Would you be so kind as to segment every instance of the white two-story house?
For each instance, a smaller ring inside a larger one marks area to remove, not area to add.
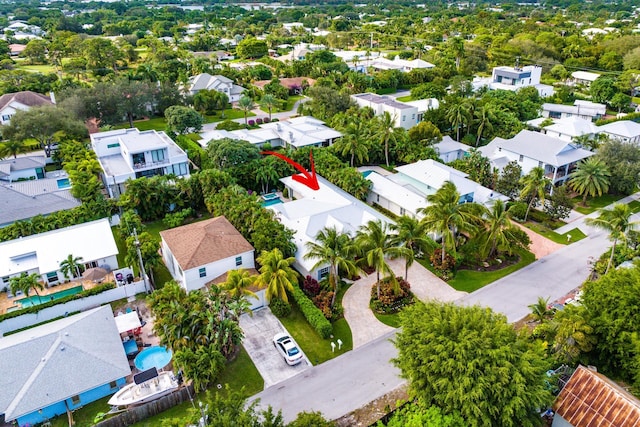
[[[515,91],[527,87],[535,87],[541,97],[547,97],[553,95],[554,91],[553,86],[545,85],[540,83],[542,67],[536,65],[517,67],[501,66],[493,68],[491,79],[475,79],[472,83],[475,90],[485,86],[492,90],[504,90]]]
[[[360,94],[351,95],[351,99],[361,108],[368,107],[374,110],[375,115],[380,116],[387,111],[394,120],[395,127],[401,127],[407,130],[419,123],[423,118],[424,113],[430,109],[436,109],[440,106],[436,99],[430,99],[407,102],[401,102],[396,99],[371,93],[362,93]]]
[[[201,90],[213,90],[226,94],[230,102],[237,102],[245,88],[236,84],[230,79],[221,75],[217,75],[213,76],[207,73],[203,73],[189,78],[189,84],[188,91],[190,95],[194,95]]]
[[[172,174],[178,177],[189,177],[189,171],[187,154],[163,131],[148,130],[142,132],[135,128],[131,128],[97,133],[90,136],[92,147],[96,154],[103,170],[103,182],[109,193],[110,197],[117,198],[125,191],[125,184],[128,179]]]

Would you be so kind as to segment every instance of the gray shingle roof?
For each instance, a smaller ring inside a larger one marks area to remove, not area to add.
[[[0,378],[0,413],[4,413],[8,421],[84,392],[124,377],[130,374],[129,366],[110,306],[108,305],[11,335],[0,339],[0,367],[2,371]]]
[[[9,165],[11,171],[17,171],[31,169],[40,167],[44,167],[46,163],[44,156],[20,156],[22,157],[13,158],[1,161],[0,160],[0,165]]]
[[[39,214],[44,215],[63,210],[67,210],[80,205],[80,202],[73,198],[68,190],[45,193],[34,196],[29,196],[6,186],[0,184],[0,225],[5,225],[20,220],[31,218]]]

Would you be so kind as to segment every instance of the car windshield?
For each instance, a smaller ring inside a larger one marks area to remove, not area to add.
[[[293,356],[298,354],[299,352],[298,348],[296,347],[294,347],[289,349],[288,348],[287,352],[289,356]]]

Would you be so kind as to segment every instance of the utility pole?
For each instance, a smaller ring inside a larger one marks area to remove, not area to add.
[[[370,33],[370,48],[372,51],[373,47],[373,33],[374,32]]]
[[[133,232],[135,240],[134,243],[135,244],[139,262],[139,266],[141,275],[142,276],[145,288],[145,290],[149,295],[150,291],[149,284],[145,270],[140,248],[141,244],[138,237],[136,228],[134,227]]]

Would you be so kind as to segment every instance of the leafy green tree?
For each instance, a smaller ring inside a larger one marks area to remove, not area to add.
[[[493,128],[492,123],[495,119],[495,115],[493,113],[493,106],[487,105],[485,104],[480,108],[474,111],[474,116],[476,120],[477,129],[476,146],[477,148],[479,144],[483,133],[487,130],[491,131]]]
[[[257,260],[260,265],[260,273],[256,282],[259,287],[266,287],[265,295],[268,301],[275,297],[288,303],[287,291],[293,292],[293,284],[298,282],[298,274],[289,266],[295,261],[294,257],[285,258],[279,249],[276,248],[269,252],[262,252]]]
[[[348,93],[342,93],[330,87],[316,85],[308,90],[308,95],[312,100],[303,104],[304,113],[311,115],[321,120],[328,121],[340,112],[344,112],[354,105]]]
[[[470,105],[468,102],[461,99],[456,99],[446,105],[446,111],[445,109],[446,118],[450,124],[456,131],[456,140],[460,142],[460,130],[471,121],[471,110]]]
[[[442,262],[444,263],[447,250],[456,255],[456,233],[461,232],[467,232],[474,234],[478,228],[479,216],[481,212],[478,204],[474,203],[460,203],[461,196],[454,183],[450,181],[446,181],[441,188],[433,194],[427,196],[427,207],[421,208],[420,212],[425,216],[421,220],[427,230],[440,236],[442,248]]]
[[[628,232],[634,230],[639,223],[630,221],[633,212],[628,204],[615,203],[611,209],[598,209],[599,216],[595,218],[587,218],[585,221],[586,224],[603,230],[609,232],[609,237],[613,242],[611,253],[605,272],[607,274],[612,264],[617,242],[620,241],[626,242]]]
[[[178,134],[196,133],[201,130],[204,121],[202,116],[198,112],[191,108],[177,105],[166,108],[164,115],[167,120],[167,127],[172,131]]]
[[[408,136],[411,142],[429,145],[436,143],[442,140],[442,135],[438,128],[432,123],[427,121],[422,121],[416,125],[411,128],[408,132]]]
[[[520,182],[522,186],[520,193],[520,198],[523,200],[529,200],[526,213],[525,214],[524,221],[526,221],[529,213],[535,202],[539,200],[543,205],[545,201],[546,187],[550,184],[550,180],[545,175],[543,167],[535,167],[528,174],[522,177]]]
[[[611,99],[609,103],[612,107],[617,108],[619,114],[624,109],[629,108],[633,98],[628,95],[621,93],[616,93]]]
[[[566,184],[554,188],[553,194],[548,196],[544,205],[544,212],[549,215],[549,217],[555,220],[562,220],[568,217],[575,204],[569,191]]]
[[[438,245],[428,235],[428,231],[425,224],[416,218],[404,215],[397,219],[396,223],[390,226],[391,230],[395,231],[395,235],[392,236],[392,243],[398,246],[404,247],[408,250],[405,256],[405,280],[408,280],[408,269],[413,263],[416,257],[420,256],[434,249]]]
[[[60,269],[61,271],[67,279],[71,277],[72,278],[80,277],[80,267],[84,265],[82,262],[84,258],[80,257],[75,257],[70,253],[60,264]]]
[[[348,124],[343,132],[343,137],[338,140],[334,145],[334,149],[342,155],[345,156],[350,156],[350,163],[351,167],[354,167],[356,158],[360,164],[364,161],[368,161],[369,155],[370,144],[368,140],[370,135],[367,124],[361,121],[356,121],[358,122]]]
[[[236,53],[242,58],[259,58],[268,55],[268,48],[267,43],[263,40],[258,40],[253,37],[247,37],[238,43],[236,49]]]
[[[27,44],[21,54],[21,56],[25,57],[28,64],[45,64],[47,61],[47,42],[41,39],[31,39]]]
[[[505,427],[538,426],[541,419],[536,409],[548,407],[554,398],[545,386],[546,371],[549,367],[542,344],[535,342],[529,342],[519,336],[503,315],[478,306],[468,307],[432,302],[427,304],[419,303],[405,308],[400,315],[402,327],[394,342],[400,353],[394,362],[400,369],[403,377],[408,379],[411,395],[438,407],[445,413],[459,413],[465,425],[470,427],[499,425]]]
[[[244,115],[245,125],[249,125],[247,123],[247,116],[250,111],[255,107],[255,105],[253,101],[250,97],[246,96],[241,96],[238,102],[238,108],[242,111]]]
[[[605,163],[596,157],[591,157],[580,162],[575,170],[571,175],[569,182],[570,187],[579,194],[583,195],[582,204],[586,206],[586,202],[587,196],[595,197],[600,196],[604,193],[606,194],[609,188],[609,179],[611,175]]]
[[[335,303],[336,297],[339,291],[340,279],[340,271],[350,277],[355,275],[358,269],[352,257],[354,250],[351,243],[351,238],[348,234],[338,232],[335,227],[329,228],[326,227],[319,231],[315,238],[316,241],[307,242],[307,251],[303,258],[317,261],[312,268],[312,271],[329,263],[329,283],[333,292],[331,303],[332,308]]]
[[[194,390],[203,391],[220,373],[224,369],[226,362],[225,358],[215,344],[199,346],[195,349],[188,347],[175,351],[175,363],[182,368],[184,375],[193,381]]]
[[[229,103],[228,96],[222,92],[214,90],[200,90],[194,95],[193,100],[194,108],[202,114],[211,114],[215,112],[215,110],[224,110]]]
[[[520,248],[525,249],[528,242],[523,242],[521,236],[521,230],[511,222],[511,216],[504,201],[498,199],[488,208],[484,209],[484,213],[482,216],[485,225],[480,234],[482,256],[493,257],[497,255],[499,251],[505,252],[512,255],[515,250]]]
[[[154,273],[154,270],[162,263],[160,253],[159,255],[160,246],[159,241],[153,237],[149,232],[143,232],[138,235],[137,241],[139,242],[143,265],[151,280],[153,287],[156,288]],[[139,266],[139,258],[137,252],[136,236],[130,236],[126,238],[126,244],[127,252],[125,256],[126,265]]]
[[[246,141],[227,138],[211,141],[207,144],[207,151],[211,161],[214,166],[222,170],[234,168],[251,162],[251,161],[260,159],[260,150],[254,145]]]
[[[554,339],[553,350],[560,362],[574,365],[580,359],[581,355],[586,354],[593,350],[596,340],[594,333],[594,329],[590,323],[587,310],[582,306],[570,304],[555,314],[553,321],[555,325],[555,335]]]
[[[522,173],[522,169],[516,161],[511,161],[505,165],[496,182],[495,190],[513,199],[519,195],[521,189],[520,180]]]
[[[385,426],[380,420],[376,426],[379,427],[419,427],[425,426],[432,427],[465,427],[466,425],[458,412],[447,415],[437,406],[428,406],[421,398],[404,405],[395,411]]]
[[[395,142],[394,140],[395,117],[391,115],[388,111],[385,111],[383,115],[378,117],[375,123],[376,124],[376,128],[372,136],[374,138],[378,138],[383,142],[384,148],[385,159],[385,163],[388,168],[389,164],[389,146],[390,142]]]
[[[287,423],[287,427],[334,427],[336,424],[333,422],[325,419],[321,412],[306,412],[306,411],[298,414],[295,420],[288,424]]]
[[[608,103],[613,97],[617,93],[617,89],[615,86],[615,81],[613,78],[605,76],[599,76],[595,81],[591,83],[590,88],[590,93],[594,102],[601,103]]]
[[[11,293],[15,295],[19,290],[25,294],[23,295],[29,296],[30,291],[34,290],[40,301],[41,296],[38,292],[44,289],[44,285],[40,281],[41,279],[39,275],[35,273],[27,274],[25,271],[18,276],[14,276],[9,278],[9,288]]]
[[[270,94],[265,94],[262,98],[260,102],[261,107],[266,108],[269,114],[269,120],[271,120],[272,116],[272,112],[273,108],[277,107],[278,103],[277,99],[272,95]]]
[[[634,144],[625,143],[617,140],[608,139],[601,143],[595,156],[606,165],[610,173],[609,182],[609,191],[614,194],[630,195],[634,193],[640,180],[640,148]]]
[[[87,69],[97,76],[104,76],[112,72],[117,72],[119,65],[124,61],[124,55],[111,40],[105,38],[98,37],[85,39],[82,44],[82,55],[86,63]]]

